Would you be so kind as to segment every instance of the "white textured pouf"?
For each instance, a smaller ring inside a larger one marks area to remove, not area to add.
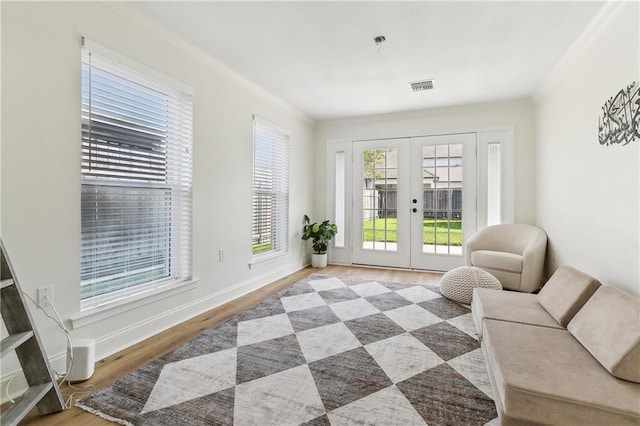
[[[470,304],[472,300],[473,289],[477,287],[502,290],[502,286],[499,280],[491,274],[479,268],[471,266],[462,266],[449,271],[442,276],[440,283],[440,289],[442,294],[449,299],[466,304]]]

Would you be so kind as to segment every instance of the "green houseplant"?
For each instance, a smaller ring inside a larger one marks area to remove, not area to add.
[[[331,223],[328,219],[320,223],[312,223],[306,214],[304,217],[305,224],[303,228],[302,239],[307,240],[311,239],[313,248],[312,263],[312,267],[325,267],[327,263],[327,256],[326,252],[328,248],[328,244],[335,236],[338,230],[336,225]]]

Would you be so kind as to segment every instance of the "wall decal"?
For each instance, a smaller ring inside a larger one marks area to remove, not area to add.
[[[610,98],[602,107],[603,114],[599,117],[598,130],[598,137],[600,145],[615,145],[619,144],[626,145],[635,140],[640,139],[640,86],[634,81],[624,89],[621,89],[615,96]]]

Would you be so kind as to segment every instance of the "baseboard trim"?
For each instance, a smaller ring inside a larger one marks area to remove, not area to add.
[[[96,339],[96,360],[100,360],[140,342],[158,333],[192,318],[196,316],[246,295],[290,274],[302,269],[305,265],[299,264],[289,264],[256,276],[212,294],[204,298],[186,304],[132,325],[128,327],[106,335]],[[149,332],[136,336],[136,332],[152,324],[157,324],[153,332]],[[112,344],[118,341],[131,342],[125,345]]]
[[[210,310],[235,300],[302,269],[309,265],[305,262],[294,262],[269,271],[211,294],[206,297],[183,305],[133,324],[128,327],[103,336],[96,339],[96,362],[127,348],[170,328]],[[24,393],[28,386],[21,370],[15,370],[4,374],[0,383],[1,394],[0,403],[8,402],[5,390],[11,379],[9,395],[15,400]],[[51,367],[54,371],[63,372],[66,368],[66,351],[48,357]],[[118,342],[128,342],[123,344]]]

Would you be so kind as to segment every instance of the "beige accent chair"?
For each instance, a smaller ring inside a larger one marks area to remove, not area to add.
[[[530,293],[538,289],[543,283],[543,272],[547,241],[547,235],[543,230],[535,226],[524,224],[502,224],[488,227],[472,235],[465,244],[465,261],[466,265],[480,268],[494,275],[506,289]]]

